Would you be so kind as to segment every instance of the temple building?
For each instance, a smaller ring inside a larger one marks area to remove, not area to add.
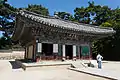
[[[15,41],[19,41],[21,44],[25,49],[25,59],[29,59],[35,61],[36,59],[36,58],[40,57],[41,60],[64,60],[69,59],[73,60],[80,59],[87,59],[92,58],[92,54],[91,41],[110,36],[116,32],[111,28],[102,28],[98,26],[96,26],[85,24],[75,22],[64,20],[54,16],[45,16],[31,12],[24,10],[22,10],[18,12],[16,16],[16,22],[14,31],[12,39]]]

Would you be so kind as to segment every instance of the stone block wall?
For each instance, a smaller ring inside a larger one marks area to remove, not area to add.
[[[0,52],[0,60],[5,60],[18,59],[24,59],[24,55],[25,51],[13,51],[7,52],[9,51],[3,51],[5,52]]]

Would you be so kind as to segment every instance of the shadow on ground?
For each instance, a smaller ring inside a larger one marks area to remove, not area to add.
[[[12,69],[17,69],[21,68],[20,64],[19,66],[18,63],[15,61],[9,61],[12,66]]]

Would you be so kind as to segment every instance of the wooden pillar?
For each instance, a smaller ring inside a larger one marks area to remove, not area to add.
[[[73,60],[76,60],[76,45],[73,45]]]
[[[58,53],[58,44],[53,44],[53,51],[54,59],[57,59]]]
[[[90,53],[89,58],[92,59],[92,45],[93,44],[89,43],[89,48],[90,52],[89,55]]]
[[[42,50],[42,43],[39,43],[38,41],[37,46],[37,53],[36,57],[39,57],[41,61],[42,54],[41,56]]]
[[[62,44],[58,44],[58,59],[61,60],[62,58]]]
[[[25,47],[25,50],[24,59],[27,59],[27,47]]]
[[[76,45],[76,59],[79,59],[79,47],[80,46]]]
[[[28,59],[29,49],[28,45],[26,48],[27,52],[26,57],[26,59]]]
[[[82,46],[78,45],[78,59],[81,59],[81,47]]]
[[[33,52],[32,57],[33,55],[33,62],[35,59],[35,47],[34,49],[35,45],[33,43],[33,49],[32,54]]]
[[[65,45],[62,45],[62,59],[64,62],[65,59],[65,55],[66,57],[65,52]]]
[[[36,40],[36,52],[35,59],[36,57],[38,62],[38,59],[41,60],[42,46],[43,45],[39,42],[38,41],[38,40]]]
[[[33,61],[37,60],[36,59],[36,51],[37,53],[36,49],[37,45],[36,47],[37,43],[35,38],[34,37],[33,44]]]
[[[90,45],[90,57],[88,58],[92,59],[92,47]]]

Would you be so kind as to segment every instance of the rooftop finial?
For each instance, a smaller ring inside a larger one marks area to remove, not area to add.
[[[55,18],[59,18],[58,13],[59,12],[54,12],[54,16]]]

